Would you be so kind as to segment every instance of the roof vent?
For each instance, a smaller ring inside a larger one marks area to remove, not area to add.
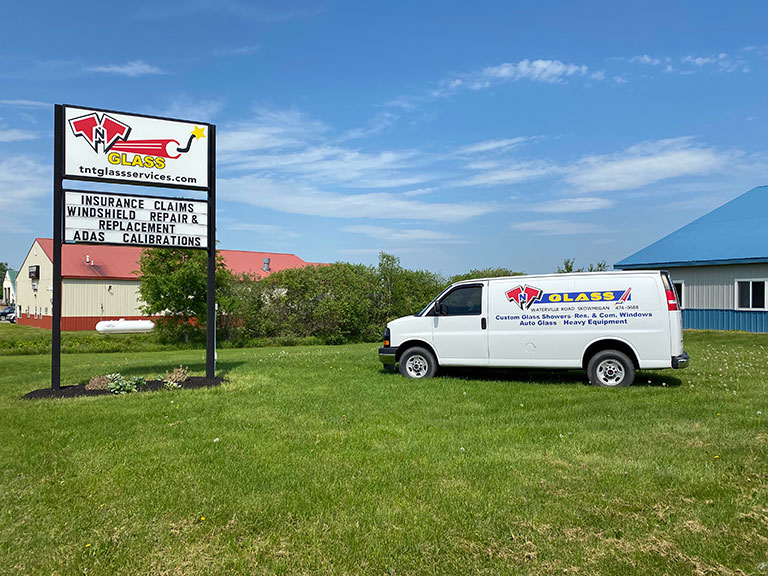
[[[271,259],[268,257],[264,257],[263,262],[263,271],[269,272],[270,270],[270,265]]]

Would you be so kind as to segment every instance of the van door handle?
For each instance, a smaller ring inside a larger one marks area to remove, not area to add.
[[[481,329],[483,329],[483,330],[487,329],[487,322],[486,318],[482,318],[481,321]]]

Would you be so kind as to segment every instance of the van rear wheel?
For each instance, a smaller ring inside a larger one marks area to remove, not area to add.
[[[627,355],[617,350],[604,350],[595,354],[590,360],[587,367],[587,374],[591,383],[596,386],[611,387],[625,387],[631,385],[635,378],[635,368],[633,363]]]
[[[417,379],[433,378],[437,368],[437,362],[434,356],[429,350],[419,347],[413,347],[405,351],[399,361],[399,370],[402,375],[408,378]]]

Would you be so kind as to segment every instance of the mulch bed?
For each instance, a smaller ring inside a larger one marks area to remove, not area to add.
[[[115,395],[107,390],[90,390],[86,389],[86,383],[75,385],[63,386],[56,390],[52,388],[45,388],[32,391],[22,397],[24,399],[63,398],[68,398],[84,396],[92,396]],[[213,379],[208,379],[204,377],[190,377],[180,385],[182,389],[192,389],[219,386],[225,378],[217,377]],[[148,380],[145,385],[136,392],[164,390],[164,382],[160,380]]]

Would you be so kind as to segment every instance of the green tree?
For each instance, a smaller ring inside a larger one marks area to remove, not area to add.
[[[500,267],[498,268],[473,269],[466,273],[453,276],[451,279],[451,283],[455,282],[477,278],[495,278],[499,277],[524,275],[524,272],[515,271],[507,268]]]
[[[139,292],[143,301],[142,310],[145,314],[152,315],[163,314],[157,325],[165,339],[175,339],[179,334],[183,334],[185,341],[189,340],[191,329],[190,321],[194,318],[194,332],[197,336],[201,335],[206,322],[207,300],[207,251],[177,248],[155,248],[143,250],[140,259],[140,272],[141,278]],[[232,306],[232,276],[224,264],[223,257],[216,255],[216,295],[220,313],[225,312]]]
[[[565,258],[562,266],[558,266],[557,273],[585,272],[585,268],[575,268],[575,259],[571,258]],[[608,268],[606,261],[599,261],[595,264],[590,263],[586,270],[588,272],[606,271]]]
[[[376,300],[376,306],[379,312],[378,322],[383,326],[387,321],[403,316],[416,313],[429,303],[449,282],[444,277],[425,270],[409,270],[402,267],[399,258],[381,251],[377,269],[379,289]]]

